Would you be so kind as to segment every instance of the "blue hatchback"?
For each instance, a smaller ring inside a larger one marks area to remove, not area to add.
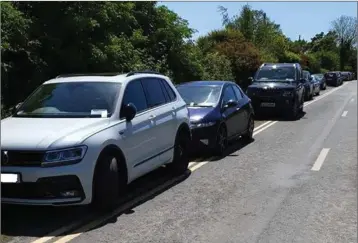
[[[203,144],[209,147],[217,155],[223,155],[229,141],[237,138],[241,136],[248,141],[252,140],[254,127],[253,108],[250,100],[236,83],[228,81],[195,81],[176,86],[178,91],[187,104],[189,110],[192,133],[194,143]]]

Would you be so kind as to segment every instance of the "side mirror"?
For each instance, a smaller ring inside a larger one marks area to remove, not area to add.
[[[125,106],[123,112],[124,110],[124,116],[128,122],[132,120],[135,116],[137,112],[137,110],[134,104],[130,103]]]
[[[312,81],[314,79],[311,77],[309,77],[309,81]]]
[[[238,104],[238,102],[234,100],[229,100],[224,106],[224,108],[236,107]]]
[[[306,81],[303,77],[301,80],[300,78],[300,83],[302,83],[302,84],[306,83]]]
[[[20,109],[18,108],[24,103],[22,102],[18,103],[15,107],[13,107],[11,111],[13,115],[14,113],[15,115],[16,110]]]
[[[248,80],[249,84],[252,84],[253,82],[253,77],[249,77]]]

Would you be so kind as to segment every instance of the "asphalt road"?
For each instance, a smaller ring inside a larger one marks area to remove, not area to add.
[[[168,177],[162,168],[134,183],[126,199],[114,213],[106,215],[92,215],[87,208],[73,208],[61,209],[22,207],[2,207],[2,241],[21,242],[51,242],[64,243],[70,241],[74,243],[105,242],[136,242],[140,243],[159,242],[167,243],[176,242],[295,242],[330,242],[334,243],[357,242],[357,81],[351,81],[338,88],[330,88],[312,101],[306,102],[305,113],[298,121],[260,121],[256,122],[255,141],[247,145],[239,143],[232,145],[225,158],[199,158],[190,165],[190,172],[180,177],[174,178]],[[72,226],[78,226],[74,231],[70,230]]]

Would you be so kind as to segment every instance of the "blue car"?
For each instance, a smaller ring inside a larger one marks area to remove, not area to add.
[[[187,104],[189,110],[192,133],[192,139],[195,144],[205,145],[210,148],[215,155],[222,156],[226,149],[229,141],[241,137],[249,142],[252,141],[254,126],[254,121],[253,117],[254,113],[251,101],[236,83],[228,81],[193,81],[177,86],[178,91]]]

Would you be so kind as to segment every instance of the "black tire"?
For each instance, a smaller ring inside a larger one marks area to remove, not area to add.
[[[312,100],[314,95],[314,94],[313,90],[312,93],[310,93],[308,100]]]
[[[124,188],[126,187],[126,183],[122,180],[120,180],[124,182],[120,186],[119,169],[119,162],[118,158],[110,153],[102,154],[98,160],[95,172],[93,186],[93,196],[92,205],[96,210],[103,211],[107,211],[111,210],[115,207],[118,202],[119,197],[121,188],[124,192]]]
[[[180,175],[186,172],[188,168],[189,164],[189,155],[190,135],[186,132],[182,131],[177,135],[174,147],[174,157],[172,163],[168,164],[167,167],[170,172],[174,175]]]
[[[299,110],[299,103],[297,99],[296,101],[290,110],[289,109],[288,117],[293,120],[296,120],[298,116]]]
[[[224,125],[220,125],[217,135],[216,142],[213,152],[214,155],[219,156],[223,156],[226,150],[228,142],[227,133],[226,127]]]
[[[316,96],[319,96],[320,95],[320,91],[316,93]]]
[[[250,115],[250,117],[248,121],[248,124],[246,132],[242,135],[243,140],[249,143],[249,142],[253,141],[254,122],[254,119],[252,115]]]

